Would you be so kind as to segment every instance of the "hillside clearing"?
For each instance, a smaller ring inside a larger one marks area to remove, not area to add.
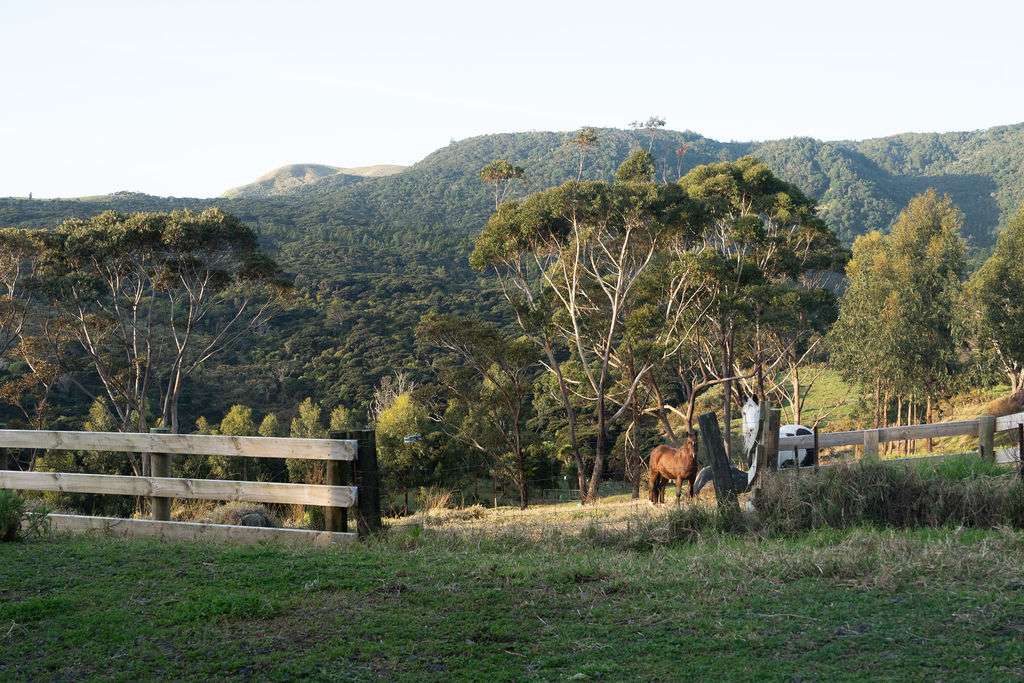
[[[639,553],[595,548],[576,538],[552,536],[540,543],[508,536],[470,540],[427,532],[417,537],[403,534],[343,551],[259,546],[245,548],[65,537],[0,546],[0,676],[3,680],[113,678],[301,678],[357,680],[524,680],[611,679],[672,680],[684,676],[739,680],[793,678],[808,679],[1005,678],[1024,675],[1024,586],[1018,570],[1024,560],[1024,533],[1005,531],[820,532],[787,540],[755,540],[726,537]]]

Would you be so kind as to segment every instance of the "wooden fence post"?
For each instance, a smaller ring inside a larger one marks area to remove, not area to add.
[[[358,518],[358,533],[361,538],[377,533],[382,529],[380,490],[380,479],[377,456],[375,430],[362,430],[356,433],[358,440],[358,454],[355,462],[357,475],[356,481],[359,513]]]
[[[987,415],[979,417],[978,424],[979,453],[982,458],[995,461],[994,443],[996,420],[995,416]]]
[[[323,510],[324,514],[325,530],[331,532],[348,532],[348,508],[327,506]],[[347,463],[335,460],[329,460],[326,464],[326,484],[330,486],[343,486],[347,484]],[[357,438],[353,432],[346,431],[344,432],[330,432],[329,439],[353,440]]]
[[[879,436],[880,432],[876,429],[865,430],[863,434],[863,459],[872,459],[877,460],[879,456]]]
[[[819,429],[817,425],[813,429],[813,447],[814,451],[813,466],[816,473],[819,471],[820,456],[819,433]]]
[[[762,437],[764,461],[762,466],[771,471],[777,471],[778,465],[780,414],[780,408],[776,408],[769,402],[765,400],[763,413],[764,425]]]
[[[1018,478],[1024,479],[1024,423],[1019,423],[1017,427],[1017,444],[1018,474]]]
[[[731,465],[725,450],[723,439],[714,413],[705,413],[698,418],[701,435],[713,470],[717,504],[720,511],[738,511],[738,500],[731,481]]]
[[[172,499],[166,497],[150,496],[151,518],[155,521],[170,521],[170,515]],[[156,477],[170,477],[170,454],[149,453],[151,476]],[[169,434],[169,428],[150,428],[150,434]]]

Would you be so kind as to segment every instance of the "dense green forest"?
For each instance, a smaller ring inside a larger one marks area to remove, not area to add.
[[[945,272],[928,277],[966,279],[972,259],[980,261],[993,249],[997,235],[1024,200],[1024,124],[971,133],[904,135],[860,142],[795,139],[758,143],[717,142],[691,132],[667,131],[654,121],[631,130],[588,129],[589,135],[538,132],[485,136],[452,143],[400,173],[375,178],[330,172],[278,194],[209,199],[157,197],[127,192],[81,199],[0,199],[0,226],[52,230],[69,218],[89,219],[109,210],[122,213],[217,209],[247,228],[289,288],[274,305],[274,316],[203,364],[182,383],[173,418],[181,430],[214,429],[234,405],[252,406],[258,419],[271,416],[282,423],[266,430],[283,434],[294,416],[292,432],[316,434],[316,425],[344,427],[387,418],[380,403],[383,394],[415,396],[421,405],[447,405],[463,429],[489,419],[466,408],[474,401],[499,400],[492,394],[458,395],[454,379],[446,386],[435,360],[451,347],[440,315],[466,316],[482,325],[476,341],[511,358],[523,351],[507,346],[523,330],[495,272],[505,257],[482,255],[478,235],[496,220],[522,221],[495,208],[511,211],[526,197],[547,197],[559,187],[586,187],[596,201],[640,202],[654,224],[697,225],[697,218],[681,219],[678,214],[702,213],[707,225],[726,224],[710,197],[718,192],[701,174],[747,174],[750,162],[721,165],[754,155],[777,177],[775,193],[789,203],[781,209],[772,198],[762,211],[784,224],[825,231],[805,243],[789,243],[786,263],[757,262],[765,284],[841,270],[846,259],[840,246],[875,230],[887,233],[910,200],[933,188],[950,203],[940,208],[953,218],[937,220],[948,233],[951,224],[963,250]],[[566,436],[569,426],[559,414],[556,387],[547,386],[546,397],[531,398],[531,430],[559,435],[552,442],[524,444],[509,479],[543,475],[554,450],[567,463],[580,442],[597,451],[622,449],[625,430],[588,427],[606,408],[581,404],[579,442]],[[778,324],[808,343],[785,350],[790,366],[823,358],[824,346],[818,344],[837,314],[835,277],[791,292],[760,293],[782,308],[813,312]],[[56,425],[79,429],[87,419],[103,422],[117,416],[95,414],[96,387],[80,379],[55,383],[48,395]],[[929,385],[889,387],[900,398],[897,417],[947,390],[946,376],[959,357],[953,349],[939,366],[929,366]],[[691,367],[686,382],[667,382],[665,400],[692,407],[705,392]],[[933,336],[972,328],[974,341],[999,334],[963,316],[926,331]],[[740,354],[749,332],[728,324],[719,329],[721,353]],[[678,416],[638,414],[634,426],[644,423],[648,442],[673,426]],[[394,419],[396,432],[422,430],[433,417],[409,407]],[[706,350],[709,366],[759,366],[762,357],[721,356]],[[582,381],[587,372],[565,347],[550,358]],[[988,376],[1015,372],[978,342]],[[10,427],[30,422],[28,412],[9,405],[2,415]],[[15,381],[27,373],[23,360],[8,362],[4,380]],[[642,201],[624,190],[638,183],[658,197]],[[862,266],[867,243],[858,244],[851,267]],[[498,158],[506,165],[482,177],[480,171]],[[878,346],[878,358],[903,351],[897,346]],[[226,298],[217,302],[212,318],[225,315]],[[730,373],[708,374],[711,388]],[[491,381],[488,392],[516,388]],[[750,196],[768,198],[763,187],[752,187]],[[406,483],[430,482],[420,471]],[[953,310],[955,296],[946,293],[943,303]],[[636,347],[633,361],[652,350]],[[516,368],[504,368],[504,378],[516,377]],[[693,254],[680,250],[680,264]],[[884,406],[875,400],[875,420]],[[309,397],[304,413],[296,407]],[[476,268],[469,262],[476,246]]]

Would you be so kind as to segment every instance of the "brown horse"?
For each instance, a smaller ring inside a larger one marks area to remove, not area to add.
[[[694,483],[698,471],[696,457],[696,434],[690,434],[680,447],[676,448],[665,445],[660,445],[651,450],[649,463],[650,501],[655,504],[663,503],[665,491],[668,481],[673,480],[676,486],[676,499],[678,504],[682,494],[682,482],[689,481],[689,497],[694,497]]]

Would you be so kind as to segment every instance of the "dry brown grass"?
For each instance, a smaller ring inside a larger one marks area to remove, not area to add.
[[[714,495],[710,488],[697,500],[655,507],[645,500],[632,500],[627,496],[610,496],[588,507],[573,503],[538,505],[524,510],[508,507],[499,508],[431,509],[409,517],[386,520],[391,530],[415,538],[424,533],[483,542],[496,539],[509,545],[541,543],[558,547],[576,547],[581,541],[590,546],[643,550],[675,543],[689,543],[739,535],[755,538],[795,534],[814,529],[842,529],[865,526],[903,528],[931,527],[1024,528],[1024,485],[1006,470],[973,457],[947,459],[941,463],[887,464],[870,462],[824,468],[819,471],[785,472],[766,478],[756,500],[756,513],[722,514],[714,504]],[[748,510],[752,501],[743,495],[740,509]]]

